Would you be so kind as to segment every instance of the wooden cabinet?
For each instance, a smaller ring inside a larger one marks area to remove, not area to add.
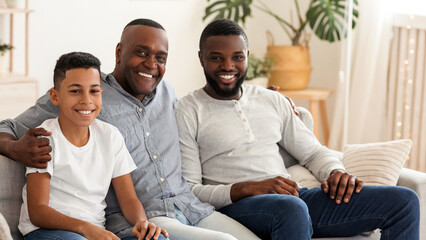
[[[14,64],[13,66],[14,53],[13,48],[9,54],[9,64],[8,73],[0,77],[0,120],[8,118],[13,118],[34,104],[38,96],[38,82],[35,78],[28,76],[29,71],[28,52],[28,43],[29,41],[28,36],[29,14],[34,11],[28,8],[28,0],[25,0],[25,8],[10,8],[0,7],[0,15],[4,15],[9,16],[9,41],[8,43],[17,48],[14,44],[14,31],[16,30],[14,24],[14,18],[17,14],[21,15],[23,14],[25,18],[25,23],[23,27],[20,26],[16,27],[20,29],[24,28],[25,48],[24,55],[25,73],[18,73],[14,72]],[[4,41],[5,41],[5,37],[0,37]]]

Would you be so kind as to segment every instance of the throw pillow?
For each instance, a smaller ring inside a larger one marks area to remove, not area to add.
[[[343,149],[343,159],[342,161],[347,171],[363,180],[365,185],[385,185],[396,186],[400,172],[410,152],[412,144],[412,139],[402,139],[393,141],[385,142],[362,144],[357,144],[345,145]]]

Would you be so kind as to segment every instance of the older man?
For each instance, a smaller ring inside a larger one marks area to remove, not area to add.
[[[116,48],[115,70],[110,74],[101,76],[101,85],[103,89],[103,105],[99,118],[117,127],[124,137],[126,145],[138,168],[131,174],[138,197],[145,208],[149,220],[167,230],[171,239],[233,239],[237,237],[243,239],[252,239],[256,236],[237,222],[226,216],[215,211],[210,204],[202,203],[193,195],[182,176],[180,152],[173,106],[177,99],[171,85],[162,80],[165,70],[168,53],[168,40],[166,32],[160,24],[148,19],[137,19],[127,24],[122,33],[121,39]],[[13,120],[2,121],[0,128],[0,153],[29,166],[46,167],[46,161],[50,160],[49,154],[51,150],[47,138],[37,138],[51,133],[43,129],[33,129],[49,118],[58,116],[58,109],[50,102],[48,93],[39,99],[35,105]],[[107,195],[106,228],[120,237],[130,235],[131,226],[125,219],[112,192]]]

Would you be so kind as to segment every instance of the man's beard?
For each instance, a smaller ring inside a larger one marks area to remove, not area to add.
[[[230,89],[221,89],[217,81],[212,77],[204,70],[204,74],[206,78],[207,82],[212,88],[219,97],[228,98],[235,96],[239,93],[240,88],[246,76],[247,72],[247,70],[236,82],[234,88]]]

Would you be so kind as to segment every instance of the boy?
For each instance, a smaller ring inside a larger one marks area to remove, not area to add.
[[[52,159],[46,169],[27,168],[27,183],[23,190],[23,200],[19,228],[26,240],[53,238],[61,239],[120,239],[112,233],[104,229],[105,219],[105,198],[111,181],[122,211],[127,220],[134,225],[132,232],[134,237],[128,236],[124,239],[158,239],[168,235],[166,231],[148,222],[142,205],[136,195],[130,174],[136,167],[125,145],[123,138],[117,129],[111,125],[96,119],[102,107],[102,89],[100,83],[100,61],[89,53],[73,52],[61,56],[57,62],[54,72],[54,88],[50,89],[51,102],[60,108],[59,118],[46,120],[41,126],[51,132],[50,141]]]

